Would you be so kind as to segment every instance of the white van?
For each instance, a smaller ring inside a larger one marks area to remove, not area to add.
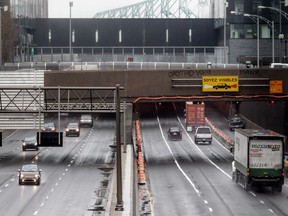
[[[288,68],[288,64],[284,63],[271,63],[270,68]]]

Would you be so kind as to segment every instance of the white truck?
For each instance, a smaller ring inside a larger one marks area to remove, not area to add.
[[[212,131],[210,127],[208,126],[199,126],[198,128],[197,126],[194,136],[194,140],[195,144],[202,143],[206,144],[204,143],[211,144],[212,142]]]
[[[237,183],[242,183],[245,190],[248,191],[251,185],[258,185],[269,186],[273,189],[271,190],[281,192],[282,190],[282,186],[284,183],[284,160],[283,162],[284,152],[283,152],[285,141],[285,136],[277,133],[270,130],[261,129],[257,130],[253,129],[236,129],[235,132],[234,160],[232,164],[232,179]]]

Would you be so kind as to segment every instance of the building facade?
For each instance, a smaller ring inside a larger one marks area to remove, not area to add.
[[[10,0],[11,10],[12,16],[15,18],[48,18],[48,0]]]
[[[287,54],[286,40],[288,39],[288,35],[287,20],[288,16],[283,15],[288,12],[288,8],[284,1],[276,0],[214,0],[211,6],[212,17],[215,19],[215,23],[217,23],[217,19],[226,19],[226,28],[224,28],[224,22],[218,25],[219,32],[218,30],[219,45],[224,45],[224,30],[227,38],[228,53],[229,63],[244,62],[247,60],[252,61],[255,66],[259,55],[260,61],[260,65],[266,65],[272,62],[286,62]],[[257,25],[257,15],[260,22]],[[259,49],[259,54],[256,53]],[[223,10],[224,7],[227,10]]]

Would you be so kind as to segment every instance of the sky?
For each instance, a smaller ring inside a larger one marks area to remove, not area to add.
[[[73,2],[73,6],[71,9],[71,17],[74,18],[91,18],[98,12],[102,12],[102,11],[114,9],[127,6],[141,2],[146,1],[144,0],[48,0],[49,8],[49,18],[69,18],[69,14],[70,10],[69,3],[71,1]]]

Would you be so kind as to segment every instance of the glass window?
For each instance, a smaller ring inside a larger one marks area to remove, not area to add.
[[[260,25],[260,37],[263,38],[271,38],[271,30],[269,26],[267,25]]]
[[[244,0],[235,0],[235,9],[236,13],[243,13],[244,11]]]
[[[233,38],[244,38],[243,29],[243,25],[241,24],[230,24],[230,37]]]

